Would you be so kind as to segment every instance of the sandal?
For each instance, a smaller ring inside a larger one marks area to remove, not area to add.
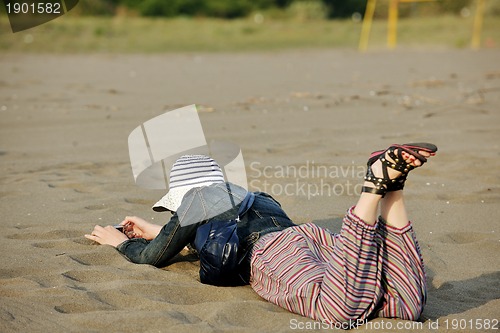
[[[405,152],[415,157],[421,162],[421,166],[427,161],[426,157],[418,153],[420,151],[428,152],[431,156],[435,155],[437,148],[435,145],[428,143],[410,143],[401,145],[397,144],[391,145],[387,150],[377,151],[372,153],[367,163],[367,173],[365,177],[365,180],[374,184],[375,188],[363,186],[362,192],[366,192],[381,195],[384,197],[387,192],[402,190],[404,186],[408,173],[417,167],[407,163],[403,157],[402,153]],[[383,176],[382,178],[374,176],[371,166],[378,160],[380,160],[382,164],[382,172]],[[388,168],[390,168],[401,172],[401,175],[393,179],[389,178]],[[386,158],[386,153],[392,160],[392,162]]]

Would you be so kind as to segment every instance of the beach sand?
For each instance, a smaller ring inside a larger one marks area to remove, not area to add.
[[[168,268],[132,264],[111,247],[97,245],[82,237],[96,225],[117,224],[127,215],[136,215],[161,225],[168,220],[169,213],[154,213],[150,208],[164,192],[135,186],[128,156],[127,137],[136,126],[166,111],[190,104],[200,104],[200,114],[206,137],[237,143],[243,151],[250,188],[269,192],[278,199],[294,221],[304,223],[313,221],[336,232],[344,212],[354,204],[369,153],[395,143],[426,141],[439,145],[438,155],[422,168],[412,172],[406,185],[407,202],[427,267],[429,298],[420,323],[380,318],[358,329],[371,332],[394,331],[436,332],[485,331],[486,325],[500,318],[500,233],[498,211],[500,200],[500,50],[420,50],[375,51],[365,54],[344,50],[233,54],[103,55],[0,55],[0,205],[3,229],[0,238],[0,332],[285,332],[314,327],[312,321],[286,311],[259,298],[250,287],[219,288],[199,283],[197,258],[182,252]]]

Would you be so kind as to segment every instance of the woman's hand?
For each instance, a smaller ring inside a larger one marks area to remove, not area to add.
[[[161,226],[147,222],[143,219],[138,217],[132,216],[128,216],[119,224],[124,226],[123,232],[127,237],[132,238],[143,238],[147,240],[151,240],[155,238],[159,233],[163,226]]]
[[[152,240],[157,236],[162,228],[161,226],[150,223],[138,217],[132,216],[133,217],[128,216],[119,224],[124,227],[122,232],[118,231],[115,227],[111,226],[102,227],[97,224],[91,234],[86,234],[85,237],[104,245],[104,244],[116,247],[124,241],[131,238],[143,238],[147,240]]]
[[[116,247],[124,241],[128,239],[126,235],[118,230],[112,226],[108,226],[104,227],[96,225],[93,230],[91,234],[86,234],[85,237],[98,243],[104,245],[110,245]]]

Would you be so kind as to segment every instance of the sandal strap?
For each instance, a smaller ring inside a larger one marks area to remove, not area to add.
[[[382,197],[384,197],[387,191],[385,188],[381,189],[383,188],[377,189],[379,188],[375,188],[363,186],[362,188],[362,192],[372,193],[373,194],[382,195]]]
[[[395,182],[392,183],[387,186],[387,192],[391,192],[401,190],[404,188],[405,183],[408,174],[404,174],[397,178]]]
[[[410,164],[407,164],[404,159],[402,154],[403,150],[399,148],[392,146],[385,152],[387,152],[389,156],[394,162],[387,160],[383,154],[380,158],[383,164],[393,169],[403,173],[407,173],[415,168],[415,167]],[[398,150],[397,155],[395,152],[396,148]]]
[[[380,158],[375,158],[369,160],[367,164],[367,172],[364,180],[372,183],[375,187],[370,187],[362,186],[362,192],[365,192],[380,195],[384,197],[387,191],[388,186],[387,185],[389,177],[388,178],[386,167],[382,168],[383,173],[383,177],[381,178],[374,175],[371,167],[375,161]]]
[[[414,167],[406,163],[402,155],[402,150],[395,146],[391,146],[386,150],[377,155],[373,156],[368,160],[367,167],[367,172],[364,180],[373,183],[375,187],[363,187],[361,191],[385,196],[386,192],[398,190],[403,188],[406,177],[409,171],[413,169]],[[376,160],[380,160],[382,164],[382,177],[376,177],[373,173],[371,166]],[[388,170],[390,168],[402,173],[399,177],[392,179],[390,178]],[[394,162],[389,161],[386,157],[386,153],[393,161]],[[395,153],[396,149],[399,152]]]
[[[373,152],[370,157],[367,164],[368,168],[365,180],[371,182],[375,185],[375,188],[363,187],[362,191],[365,192],[385,195],[385,192],[397,191],[403,189],[409,172],[417,167],[406,163],[403,157],[403,151],[417,158],[423,165],[428,159],[417,152],[421,150],[431,153],[435,153],[438,149],[435,145],[428,143],[410,143],[406,144],[393,144],[386,150]],[[371,166],[376,160],[380,160],[382,164],[382,178],[376,177],[372,173]],[[390,179],[388,172],[388,168],[401,172],[400,176],[394,179]],[[385,157],[387,156],[394,162],[392,162]]]

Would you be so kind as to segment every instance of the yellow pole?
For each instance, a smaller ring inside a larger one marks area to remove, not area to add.
[[[480,48],[481,42],[481,35],[483,20],[483,16],[485,0],[477,0],[477,4],[475,16],[473,26],[473,34],[472,38],[471,47],[476,50]]]
[[[389,49],[394,49],[396,45],[397,41],[397,31],[398,9],[398,0],[390,0],[388,16],[388,26],[387,45]]]
[[[364,52],[367,50],[368,46],[369,35],[370,35],[372,21],[376,4],[376,0],[368,0],[362,25],[362,29],[358,48],[359,51]]]

